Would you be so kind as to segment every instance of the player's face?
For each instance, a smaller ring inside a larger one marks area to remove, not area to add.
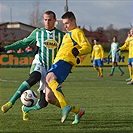
[[[116,40],[115,36],[114,38],[113,36],[113,42],[117,41]]]
[[[133,36],[133,27],[130,31],[130,35]]]
[[[97,44],[97,42],[98,41],[94,40],[94,44]]]
[[[54,27],[56,20],[53,16],[53,14],[49,14],[48,16],[48,14],[44,14],[44,25],[47,30],[51,30],[55,28]]]
[[[68,31],[70,31],[74,29],[75,27],[76,29],[76,20],[72,20],[72,22],[70,19],[66,18],[67,19],[62,19],[64,26],[64,28]]]

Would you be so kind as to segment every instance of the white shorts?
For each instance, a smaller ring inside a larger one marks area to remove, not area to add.
[[[46,82],[46,75],[47,71],[46,71],[45,67],[44,67],[39,64],[32,64],[30,71],[31,74],[33,71],[37,71],[41,73],[41,78],[38,90],[37,90],[40,94],[40,92],[42,89],[45,94]]]
[[[116,57],[112,57],[112,62],[120,62],[120,60],[119,56],[114,56]]]

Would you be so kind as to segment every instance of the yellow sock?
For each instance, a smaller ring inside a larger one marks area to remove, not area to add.
[[[72,106],[71,112],[72,112],[76,114],[78,114],[80,110],[80,108],[76,107],[71,104],[68,105]],[[58,100],[56,100],[56,103],[54,105],[60,108],[61,108],[61,107]]]
[[[103,68],[101,67],[99,67],[100,75],[103,75]]]
[[[94,70],[99,73],[99,71],[98,67],[94,67]]]
[[[60,108],[61,108],[60,104],[58,100],[56,100],[56,103],[54,105]]]
[[[133,68],[131,66],[131,76],[133,82]]]
[[[129,74],[131,79],[131,73],[132,69],[131,71],[132,67],[130,66],[128,66]]]
[[[65,98],[62,93],[58,91],[58,85],[59,85],[57,81],[56,80],[52,80],[48,85],[52,90],[54,93],[54,94],[58,100],[61,107],[62,108],[63,108],[68,105],[65,99]]]
[[[76,107],[71,104],[68,104],[72,107],[71,112],[72,112],[76,114],[78,114],[80,110],[80,108]]]

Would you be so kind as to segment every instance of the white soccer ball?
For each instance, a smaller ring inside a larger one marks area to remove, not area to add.
[[[34,106],[37,102],[38,99],[37,96],[36,92],[32,90],[27,90],[23,92],[21,96],[21,100],[22,104],[28,107]]]

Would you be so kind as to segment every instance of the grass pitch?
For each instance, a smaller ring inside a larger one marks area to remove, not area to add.
[[[110,72],[111,67],[104,67],[104,78],[98,78],[96,73],[92,67],[76,67],[74,72],[69,75],[66,81],[62,84],[64,93],[69,102],[70,102],[76,106],[85,108],[85,115],[81,118],[81,122],[75,126],[71,124],[74,119],[73,113],[70,113],[67,120],[63,124],[60,122],[61,114],[60,109],[54,106],[49,104],[46,108],[36,111],[30,111],[30,121],[23,121],[22,116],[21,107],[22,105],[19,98],[12,108],[5,114],[0,111],[0,132],[2,133],[6,132],[17,133],[28,133],[32,132],[41,133],[133,133],[133,114],[132,110],[133,106],[133,85],[126,85],[125,79],[129,76],[127,67],[122,67],[125,73],[122,77],[119,76],[119,72],[116,68],[114,76],[110,77],[107,76]],[[28,78],[29,68],[0,68],[0,77],[2,80],[0,83],[0,107],[8,101],[21,83]],[[37,84],[31,88],[37,92],[38,84]]]

